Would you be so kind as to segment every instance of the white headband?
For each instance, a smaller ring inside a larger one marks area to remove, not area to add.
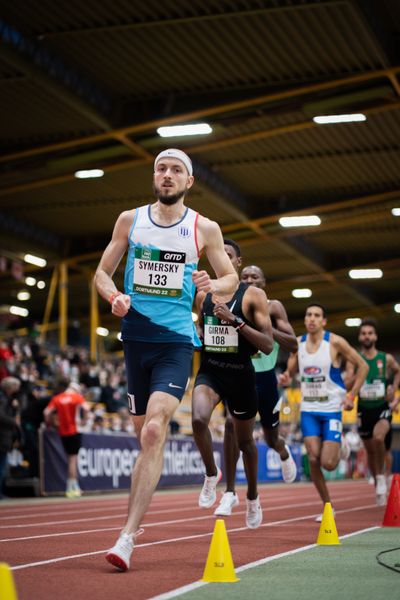
[[[165,158],[175,158],[181,161],[185,166],[190,176],[194,175],[193,174],[193,169],[191,160],[187,154],[182,151],[178,149],[172,148],[163,151],[158,154],[154,162],[154,170],[157,164],[160,159]]]

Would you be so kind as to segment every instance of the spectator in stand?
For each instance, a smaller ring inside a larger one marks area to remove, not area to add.
[[[8,452],[12,450],[15,442],[20,436],[20,418],[18,401],[16,396],[20,388],[20,381],[14,377],[6,377],[1,381],[0,388],[0,500],[4,498],[3,493],[3,482],[6,475],[7,463],[7,458]]]
[[[116,373],[107,373],[105,383],[101,387],[101,391],[99,399],[99,402],[105,405],[106,411],[110,413],[117,412],[123,408],[127,409],[126,392],[120,384],[120,376]]]
[[[0,344],[0,381],[7,377],[10,373],[7,365],[9,360],[13,358],[13,354],[8,345],[5,341],[1,341]]]
[[[105,427],[104,417],[101,415],[96,415],[94,418],[92,431],[95,433],[104,434],[108,434],[109,430]]]
[[[86,386],[87,389],[94,387],[100,387],[100,383],[98,369],[95,364],[89,363],[91,364],[84,364],[81,366],[80,383]]]
[[[79,433],[77,424],[79,419],[83,425],[87,418],[90,409],[85,399],[81,394],[81,390],[80,385],[72,382],[65,382],[64,385],[65,390],[51,399],[44,412],[45,422],[50,426],[56,426],[59,432],[63,446],[68,458],[68,471],[66,491],[66,495],[69,499],[81,496],[81,492],[78,481],[77,472],[77,457],[81,444],[81,434]]]
[[[27,406],[21,413],[21,422],[24,442],[23,451],[24,456],[29,463],[29,477],[39,477],[39,453],[38,432],[42,422],[44,421],[44,411],[49,402],[50,398],[49,392],[45,386],[38,385],[34,385],[27,398]]]

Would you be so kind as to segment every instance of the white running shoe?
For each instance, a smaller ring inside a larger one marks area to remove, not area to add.
[[[140,529],[134,534],[122,533],[115,544],[107,553],[105,559],[111,564],[121,571],[127,571],[129,568],[130,558],[134,548],[135,538],[143,533],[144,529]]]
[[[251,529],[256,529],[261,525],[263,518],[262,510],[260,505],[259,496],[254,500],[248,500],[246,497],[246,526]]]
[[[210,508],[215,503],[217,496],[216,488],[222,477],[222,472],[217,466],[217,476],[210,476],[205,475],[205,478],[202,490],[201,491],[198,502],[200,508]]]
[[[377,475],[376,478],[376,500],[377,506],[385,506],[386,503],[387,487],[385,475]]]
[[[234,507],[239,505],[239,499],[236,493],[230,492],[226,492],[222,495],[219,506],[215,509],[214,515],[219,516],[230,516]]]
[[[281,467],[283,479],[286,483],[291,483],[295,481],[297,474],[297,467],[289,448],[285,443],[285,447],[289,455],[289,457],[285,460],[281,460]]]
[[[315,522],[321,523],[323,518],[323,513],[322,513],[315,518]],[[336,512],[333,508],[332,510],[334,517],[336,514]]]

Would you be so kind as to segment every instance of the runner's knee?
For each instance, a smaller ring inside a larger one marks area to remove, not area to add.
[[[192,425],[193,433],[196,434],[201,434],[205,431],[206,431],[208,427],[209,421],[208,415],[193,414],[192,419]]]
[[[142,428],[141,437],[141,444],[143,448],[148,447],[156,447],[163,443],[166,435],[166,429],[161,422],[155,420],[151,420]]]
[[[384,443],[384,442],[386,435],[387,432],[374,432],[373,437],[374,442],[377,443]]]
[[[333,471],[337,466],[338,462],[337,458],[330,457],[326,458],[325,456],[321,462],[321,467],[328,471]]]
[[[319,456],[313,454],[309,454],[308,457],[310,465],[311,466],[320,467],[321,465]]]
[[[246,454],[253,451],[256,448],[255,443],[252,437],[246,439],[238,440],[238,445],[239,449],[242,453]]]

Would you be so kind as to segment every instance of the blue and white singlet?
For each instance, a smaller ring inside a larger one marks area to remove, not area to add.
[[[172,342],[191,343],[196,347],[201,345],[192,319],[192,308],[195,291],[195,286],[192,280],[192,273],[197,267],[199,256],[196,232],[198,213],[188,207],[180,221],[170,226],[160,226],[151,219],[151,206],[147,205],[137,208],[128,241],[129,245],[125,273],[125,293],[131,296],[131,308],[122,321],[122,340],[127,340],[166,343]]]
[[[341,411],[341,402],[346,392],[340,369],[332,365],[330,350],[330,332],[325,331],[324,336],[317,351],[311,354],[307,352],[306,346],[307,334],[302,335],[299,345],[298,356],[299,369],[301,380],[301,392],[302,396],[301,411],[310,412],[328,413]]]

